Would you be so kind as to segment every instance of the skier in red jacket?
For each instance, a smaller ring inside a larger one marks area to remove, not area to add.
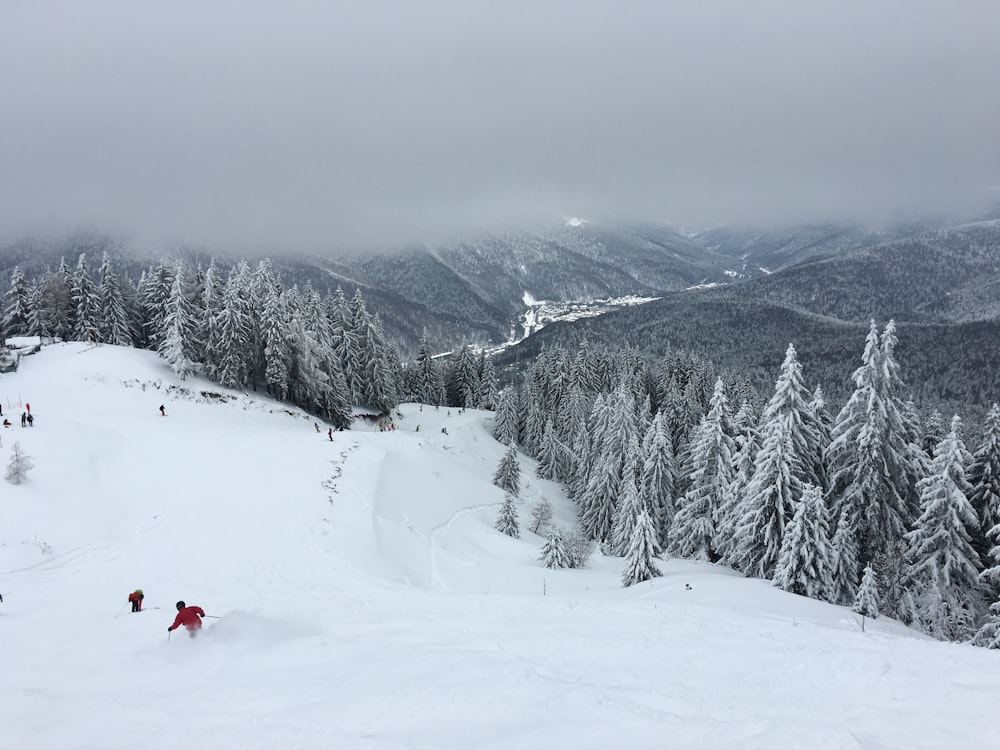
[[[184,601],[178,601],[176,605],[178,612],[173,624],[168,629],[168,633],[174,630],[183,624],[193,638],[202,627],[201,617],[205,617],[205,612],[201,607],[195,606],[187,606]]]

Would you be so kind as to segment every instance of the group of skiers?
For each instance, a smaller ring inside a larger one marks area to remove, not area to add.
[[[20,420],[22,427],[33,426],[34,418],[31,413],[30,407],[30,403],[25,403],[26,411],[22,412]],[[12,424],[9,419],[4,418],[2,423],[4,428],[8,428],[12,426]],[[0,416],[2,416],[2,407],[0,407]]]
[[[206,617],[204,610],[198,606],[189,606],[182,600],[176,603],[177,614],[173,623],[167,630],[168,634],[183,625],[192,638],[202,629],[202,618]],[[128,595],[127,600],[131,605],[131,609],[133,613],[142,611],[142,604],[144,597],[143,589],[136,589]]]

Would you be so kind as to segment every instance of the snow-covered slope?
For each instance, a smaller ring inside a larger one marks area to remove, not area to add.
[[[626,590],[619,586],[620,560],[596,558],[588,571],[547,571],[535,562],[542,539],[528,532],[514,541],[491,529],[502,493],[489,482],[504,450],[489,436],[489,414],[404,405],[395,431],[316,432],[313,418],[263,398],[228,392],[204,381],[179,382],[148,352],[65,343],[25,358],[18,373],[0,376],[0,402],[15,426],[0,431],[0,469],[16,440],[36,464],[26,485],[0,484],[0,745],[13,748],[359,748],[926,748],[992,746],[997,737],[1000,653],[929,641],[887,621],[869,622],[864,634],[849,611],[788,594],[713,566],[674,561],[663,563],[664,577]],[[522,463],[522,524],[542,495],[554,502],[557,524],[569,526],[575,516],[556,485],[534,478],[530,460]],[[215,616],[199,639],[165,631],[181,598]],[[136,586],[146,590],[146,612],[129,614],[124,598]],[[35,427],[19,427],[23,402],[31,402]]]

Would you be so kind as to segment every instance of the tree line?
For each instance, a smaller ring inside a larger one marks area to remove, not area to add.
[[[789,345],[770,399],[760,405],[750,387],[736,379],[713,378],[706,363],[676,352],[649,365],[635,353],[597,354],[582,346],[573,354],[558,346],[542,351],[519,383],[499,393],[493,433],[502,443],[519,446],[538,461],[538,475],[562,482],[577,507],[581,532],[607,552],[625,557],[623,584],[630,585],[660,575],[654,559],[661,553],[725,564],[750,576],[768,579],[789,592],[853,607],[866,616],[886,613],[938,637],[1000,647],[1000,406],[994,404],[985,420],[981,445],[972,453],[965,447],[963,421],[956,414],[946,428],[937,412],[923,425],[912,400],[907,399],[895,355],[898,342],[893,321],[880,331],[872,321],[849,399],[833,416],[821,389],[809,390],[794,346]],[[549,538],[543,559],[558,566],[564,558]]]
[[[387,413],[404,399],[462,407],[492,408],[497,379],[490,360],[466,347],[441,364],[434,358],[425,332],[416,361],[404,366],[397,349],[386,338],[378,315],[369,312],[359,289],[349,301],[340,290],[321,296],[309,284],[284,286],[266,257],[253,269],[243,259],[224,271],[212,260],[204,267],[163,260],[147,268],[136,281],[116,271],[106,252],[95,274],[83,252],[72,269],[64,257],[57,268],[31,280],[18,268],[13,271],[0,326],[0,339],[20,335],[138,347],[156,351],[181,379],[199,373],[228,388],[260,391],[296,405],[340,428],[350,427],[353,405]]]

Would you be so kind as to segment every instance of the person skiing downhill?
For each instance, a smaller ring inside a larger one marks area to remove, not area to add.
[[[190,636],[193,638],[202,627],[201,617],[205,617],[205,612],[201,607],[195,606],[187,606],[184,601],[178,601],[176,605],[178,613],[172,625],[168,628],[168,632],[171,632],[183,624],[188,631]]]
[[[144,596],[142,589],[136,589],[128,595],[128,600],[132,606],[131,610],[133,613],[142,611],[142,603]]]

